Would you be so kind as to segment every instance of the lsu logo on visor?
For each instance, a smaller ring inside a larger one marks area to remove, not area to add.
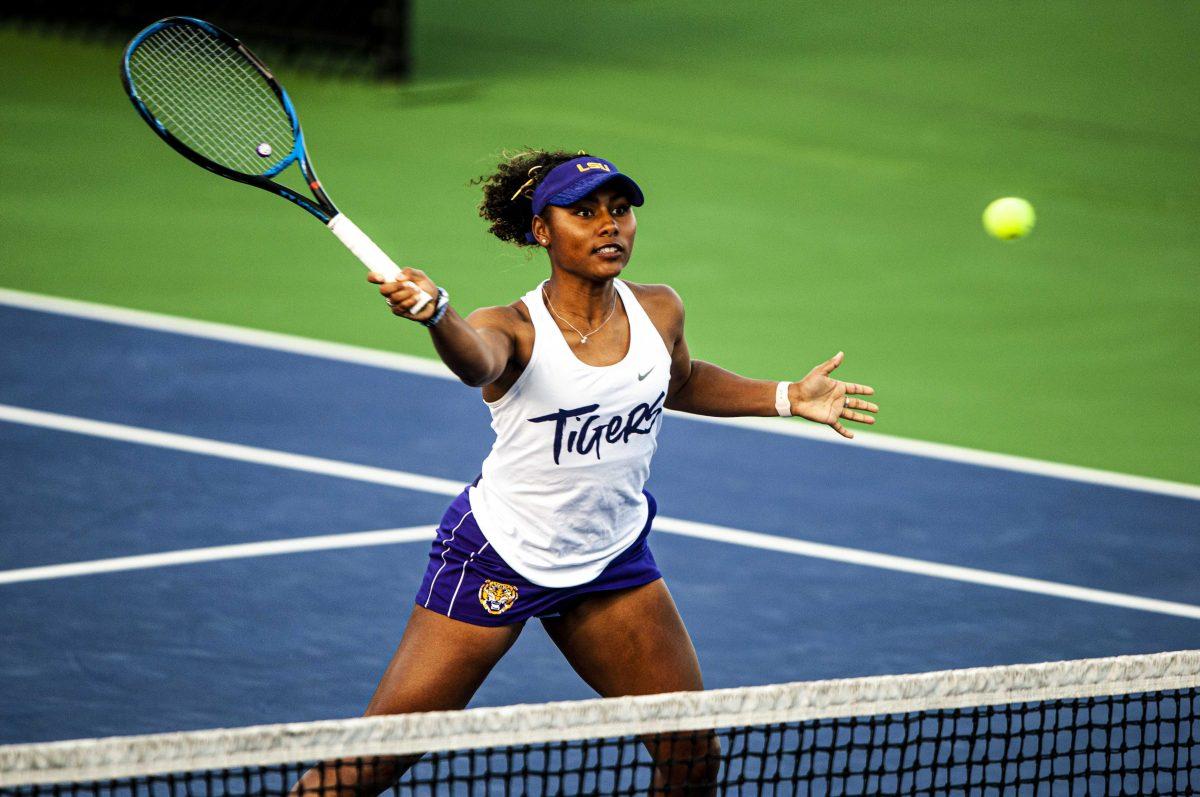
[[[485,610],[492,615],[499,615],[511,608],[518,598],[518,590],[514,586],[490,580],[485,580],[478,592],[479,601]]]
[[[580,164],[576,164],[576,167],[579,172],[586,172],[592,170],[601,170],[607,172],[611,172],[611,168],[605,164],[597,162],[588,162]]]

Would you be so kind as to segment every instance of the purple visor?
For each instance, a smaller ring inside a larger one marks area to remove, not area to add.
[[[547,205],[566,206],[575,203],[606,183],[617,180],[628,190],[631,203],[636,207],[644,204],[644,196],[639,186],[628,176],[620,172],[614,164],[604,159],[591,156],[582,156],[563,163],[552,169],[536,188],[532,201],[533,215],[540,215]],[[526,240],[531,243],[536,242],[532,232],[526,232]]]

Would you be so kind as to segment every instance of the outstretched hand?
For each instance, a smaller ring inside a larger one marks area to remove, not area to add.
[[[854,438],[853,432],[843,427],[841,420],[845,420],[874,425],[876,417],[865,413],[877,413],[878,405],[852,396],[859,395],[874,395],[874,389],[870,386],[844,382],[831,378],[830,374],[840,365],[844,358],[844,353],[840,352],[835,356],[814,368],[801,381],[790,384],[788,393],[792,414],[830,426],[845,438]]]

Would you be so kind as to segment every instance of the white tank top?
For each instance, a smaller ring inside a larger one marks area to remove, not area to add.
[[[648,503],[642,492],[656,447],[670,375],[671,358],[662,338],[627,285],[613,281],[628,318],[630,333],[628,353],[619,363],[600,367],[585,364],[575,356],[543,303],[541,285],[523,296],[536,332],[532,353],[524,371],[503,397],[489,404],[496,440],[482,467],[482,478],[468,493],[477,523],[491,545],[515,571],[533,583],[549,587],[575,586],[592,580],[636,539],[648,519]]]

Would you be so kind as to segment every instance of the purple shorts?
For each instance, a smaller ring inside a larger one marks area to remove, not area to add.
[[[523,622],[530,618],[558,615],[579,598],[589,593],[640,586],[662,578],[646,539],[657,510],[655,499],[647,492],[649,515],[644,528],[634,542],[620,554],[592,581],[572,587],[554,588],[536,585],[519,575],[495,552],[476,523],[465,489],[450,505],[442,519],[429,555],[429,563],[416,597],[416,604],[458,620],[480,626],[500,626]]]

